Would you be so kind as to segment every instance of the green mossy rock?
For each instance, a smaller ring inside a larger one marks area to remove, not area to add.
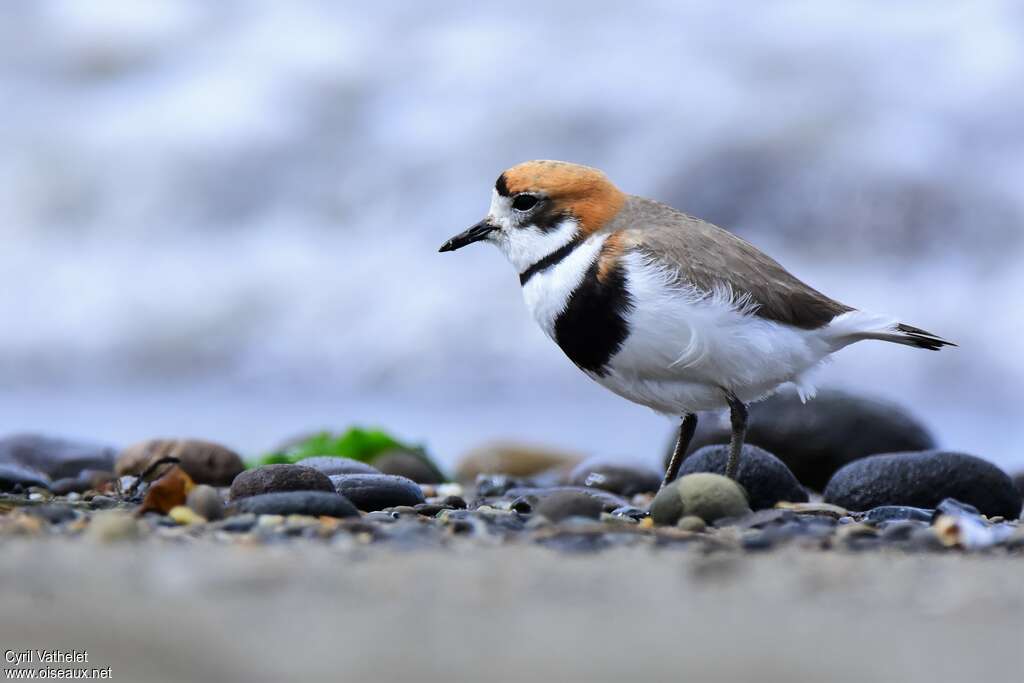
[[[682,477],[659,491],[651,505],[651,516],[656,526],[674,525],[685,516],[696,516],[710,524],[716,520],[728,517],[738,517],[750,512],[746,494],[740,485],[724,476],[710,473],[696,473]]]

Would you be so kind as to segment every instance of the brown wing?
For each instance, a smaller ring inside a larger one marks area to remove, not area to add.
[[[632,196],[608,227],[612,231],[622,231],[631,248],[644,252],[656,260],[677,269],[681,280],[705,291],[710,291],[717,285],[728,284],[737,294],[746,294],[758,307],[754,315],[805,329],[814,329],[829,323],[835,316],[853,309],[824,295],[793,276],[777,262],[744,240],[716,226],[654,201]]]

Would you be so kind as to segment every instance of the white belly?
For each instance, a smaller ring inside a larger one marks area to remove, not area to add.
[[[795,328],[751,315],[751,305],[727,289],[707,294],[677,286],[671,274],[649,263],[636,253],[625,255],[628,288],[632,296],[633,308],[627,317],[630,333],[620,350],[611,358],[605,377],[591,376],[616,394],[664,413],[675,414],[726,407],[725,392],[730,391],[746,403],[769,395],[783,383],[794,382],[804,394],[813,394],[813,389],[801,375],[821,362],[834,348],[820,331]]]

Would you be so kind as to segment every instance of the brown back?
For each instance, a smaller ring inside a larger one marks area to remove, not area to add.
[[[777,262],[746,241],[712,224],[690,216],[663,204],[642,197],[630,196],[624,206],[605,229],[612,232],[621,231],[628,248],[647,254],[655,261],[677,270],[680,281],[710,293],[717,285],[729,284],[737,295],[747,294],[758,307],[754,314],[767,319],[805,329],[814,329],[829,323],[835,316],[853,309],[828,297],[807,285],[789,273]]]

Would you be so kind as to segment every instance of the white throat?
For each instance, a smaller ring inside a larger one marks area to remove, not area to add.
[[[504,229],[497,235],[495,240],[499,247],[517,271],[521,273],[540,260],[576,239],[579,234],[578,225],[574,219],[568,218],[561,222],[552,230],[546,232],[532,226],[514,227],[508,230]]]

